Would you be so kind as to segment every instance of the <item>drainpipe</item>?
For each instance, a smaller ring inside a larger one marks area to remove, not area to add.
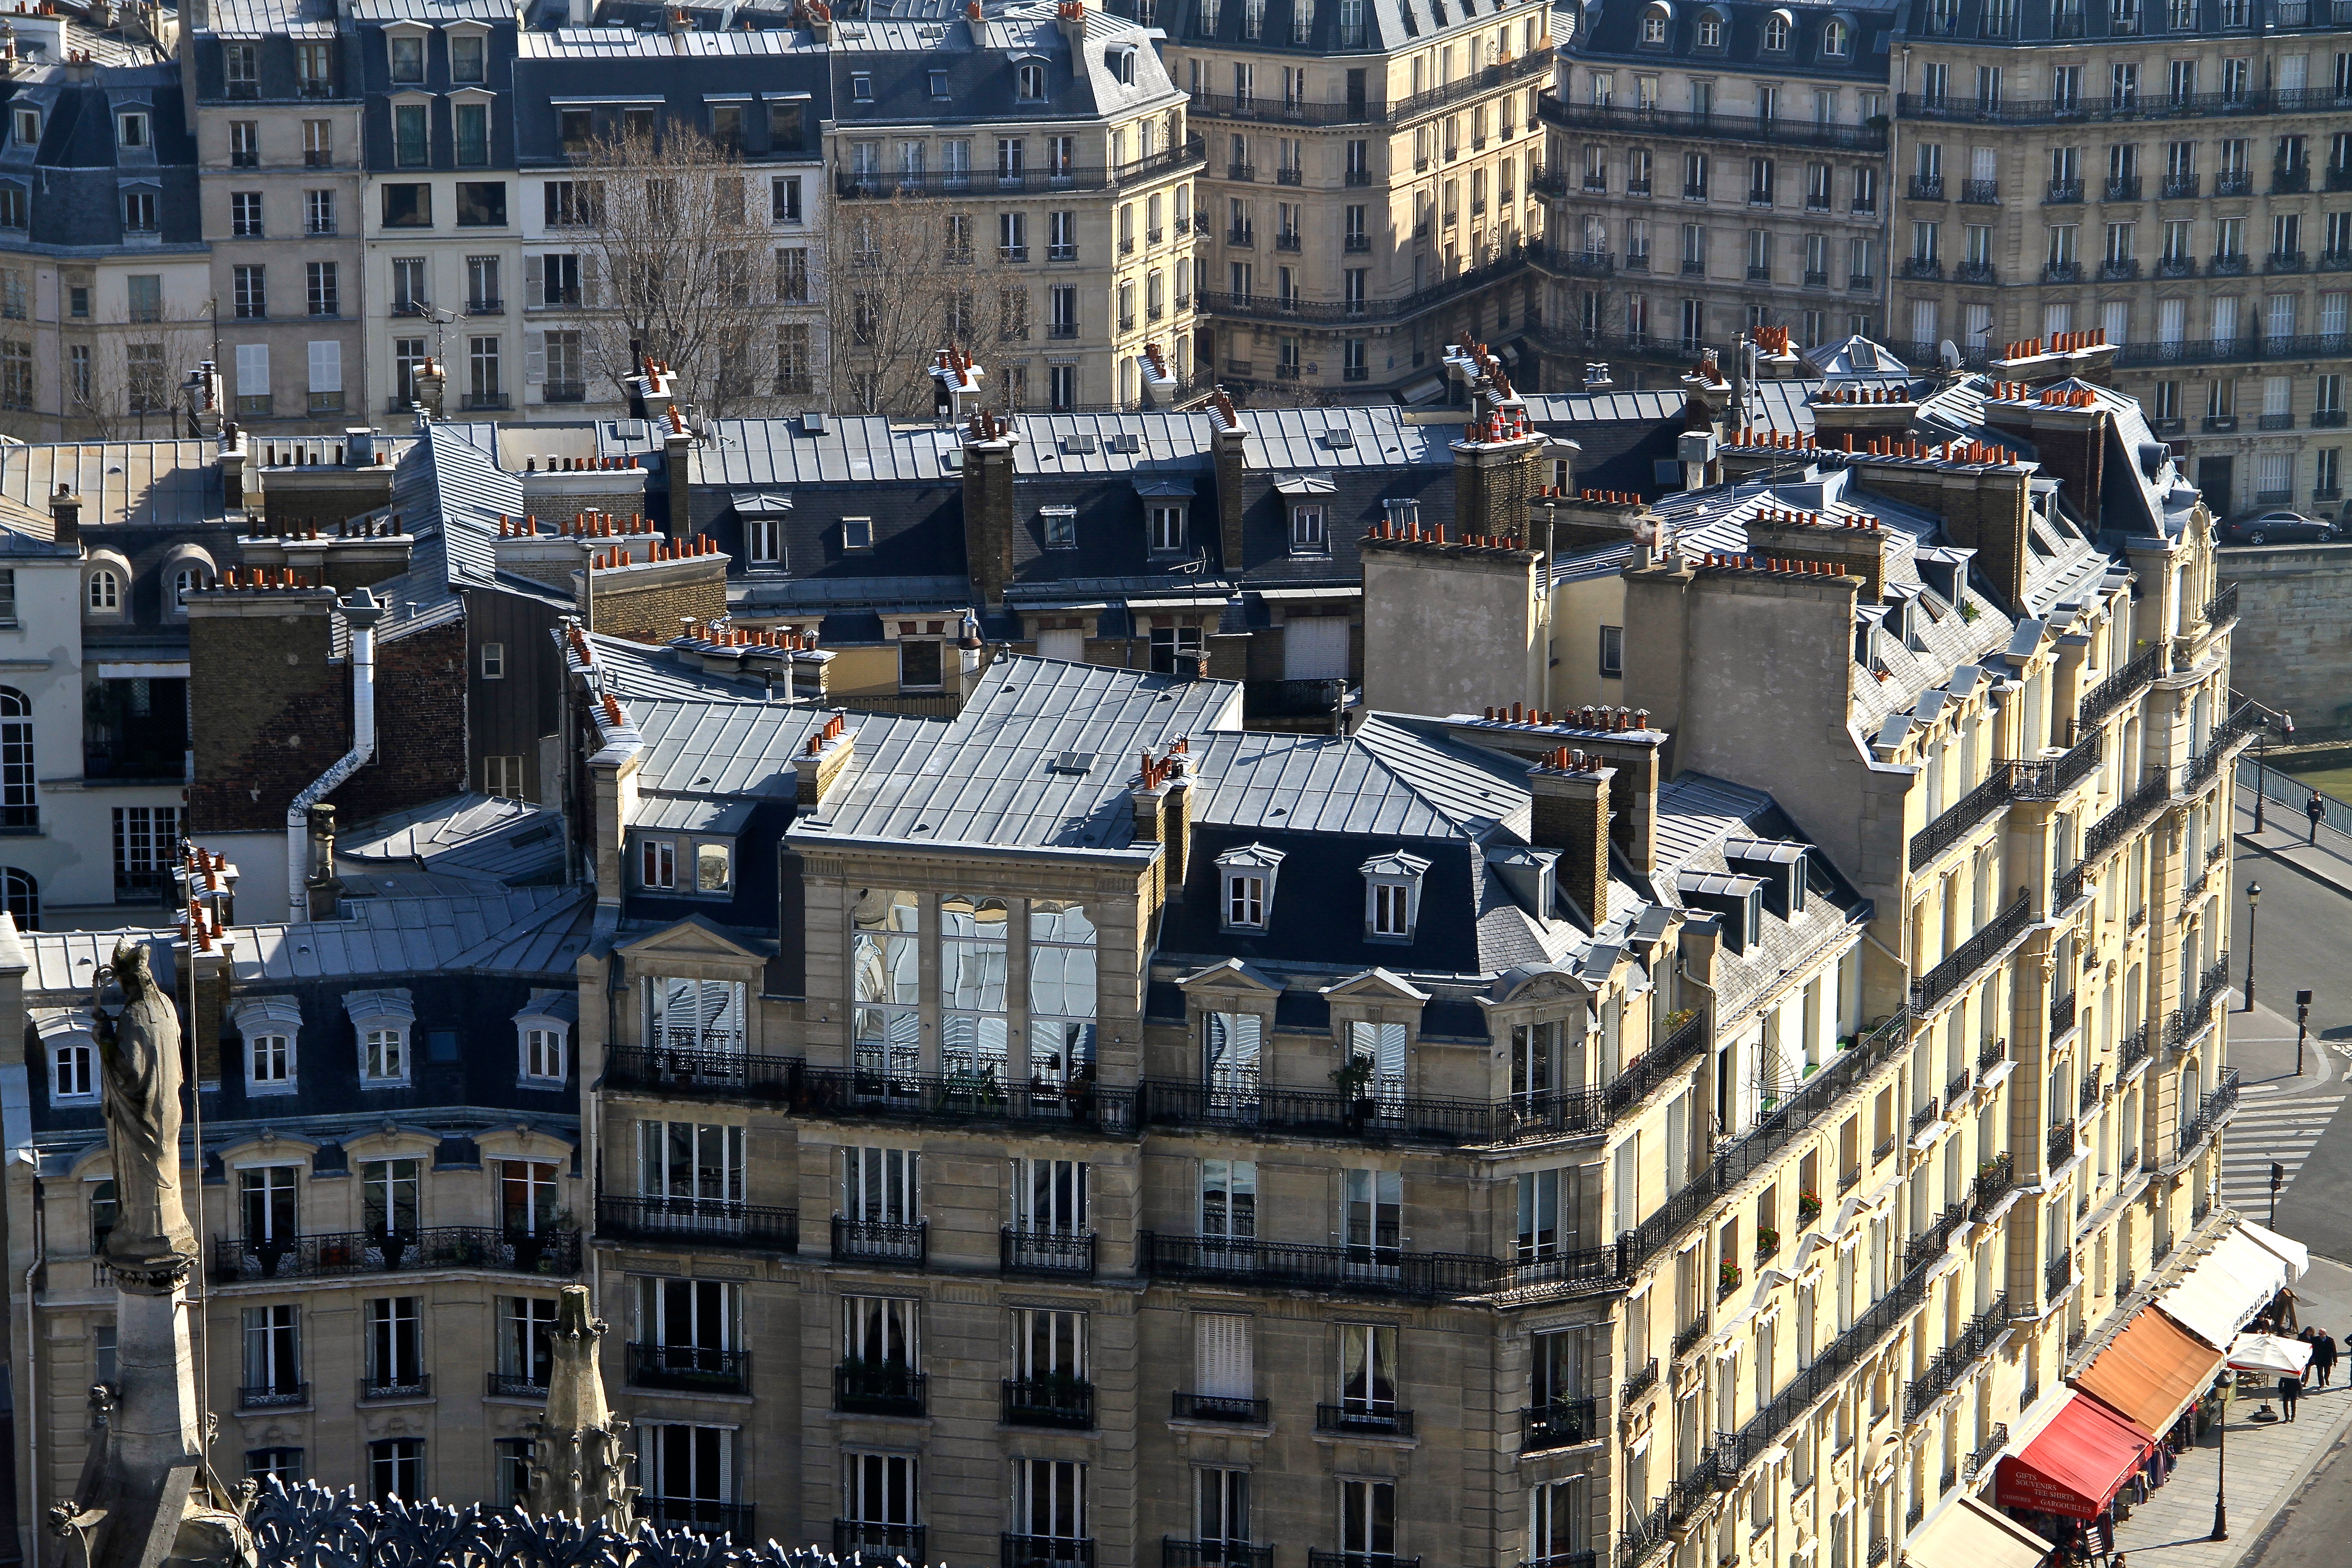
[[[24,1276],[27,1332],[24,1382],[27,1463],[31,1479],[29,1496],[37,1512],[41,1507],[43,1479],[40,1458],[40,1407],[38,1402],[38,1375],[40,1305],[35,1284],[45,1258],[45,1198],[36,1155],[32,1222],[32,1258]],[[34,1531],[33,1563],[39,1563],[38,1531]]]
[[[287,810],[289,919],[297,922],[308,918],[308,811],[353,774],[359,767],[374,759],[376,734],[374,700],[374,628],[384,611],[369,588],[362,586],[339,605],[350,628],[352,684],[353,743],[351,749],[292,800]]]

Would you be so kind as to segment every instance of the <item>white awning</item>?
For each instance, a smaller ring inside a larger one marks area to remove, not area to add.
[[[2259,1246],[2281,1258],[2287,1265],[2287,1280],[2291,1285],[2309,1271],[2310,1251],[2305,1244],[2249,1221],[2241,1220],[2239,1226],[2240,1233]]]
[[[2284,1288],[2288,1279],[2286,1261],[2232,1229],[2217,1242],[2209,1254],[2154,1303],[2159,1310],[2217,1350],[2228,1350],[2240,1331]]]
[[[2305,1342],[2267,1334],[2244,1333],[2238,1336],[2231,1348],[2227,1363],[2231,1370],[2273,1373],[2284,1375],[2302,1376],[2309,1364],[2313,1347]]]

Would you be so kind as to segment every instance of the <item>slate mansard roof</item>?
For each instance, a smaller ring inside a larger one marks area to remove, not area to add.
[[[1578,61],[1699,71],[1738,69],[1884,84],[1890,79],[1890,41],[1902,24],[1899,0],[1824,4],[1822,0],[1598,0],[1582,7],[1564,51]],[[1840,56],[1827,53],[1824,43],[1832,19],[1843,24],[1847,47]],[[1786,48],[1767,49],[1768,28],[1777,15],[1790,31]],[[1702,19],[1711,16],[1721,25],[1722,44],[1711,48],[1701,46]],[[1664,45],[1644,42],[1644,21],[1654,15],[1665,20]],[[1589,91],[1577,90],[1570,100],[1590,101]],[[1668,110],[1688,109],[1687,103],[1660,104]]]

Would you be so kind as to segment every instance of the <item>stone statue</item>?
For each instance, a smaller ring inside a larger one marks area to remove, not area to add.
[[[111,1019],[100,1013],[95,1028],[104,1082],[103,1110],[108,1124],[120,1217],[106,1241],[105,1261],[123,1282],[167,1292],[178,1284],[196,1258],[195,1244],[181,1190],[181,1036],[174,1003],[154,984],[145,945],[127,941],[117,945],[109,973],[122,993],[122,1011]]]
[[[173,1002],[155,985],[145,946],[123,941],[105,973],[121,990],[122,1010],[111,1019],[93,1007],[120,1216],[103,1256],[116,1287],[117,1386],[93,1390],[89,1442],[74,1499],[49,1510],[51,1531],[80,1543],[81,1568],[252,1568],[255,1549],[231,1494],[204,1458],[205,1421],[194,1379],[194,1359],[179,1293],[197,1258],[180,1185],[181,1035]]]

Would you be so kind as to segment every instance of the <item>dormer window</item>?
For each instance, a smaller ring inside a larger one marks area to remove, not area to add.
[[[1186,510],[1182,505],[1154,503],[1147,509],[1150,549],[1155,553],[1176,553],[1184,550],[1186,543]]]
[[[568,1077],[568,1033],[577,1011],[576,993],[546,989],[534,992],[524,1008],[514,1016],[519,1056],[519,1082],[527,1087],[561,1086]]]
[[[945,100],[950,98],[949,73],[942,70],[932,70],[928,73],[929,96],[935,99]]]
[[[1319,555],[1328,552],[1325,507],[1319,503],[1298,503],[1291,507],[1290,553],[1304,555]]]
[[[1223,922],[1227,930],[1248,931],[1267,928],[1278,868],[1285,857],[1282,851],[1254,844],[1226,852],[1217,858],[1223,893]]]
[[[1767,19],[1763,38],[1763,47],[1768,52],[1784,52],[1788,49],[1791,30],[1791,20],[1782,13],[1775,12]]]
[[[1849,54],[1851,44],[1850,29],[1843,21],[1833,18],[1825,24],[1822,37],[1822,51],[1825,57],[1843,59]]]
[[[231,1020],[243,1040],[247,1095],[290,1094],[297,1090],[298,1047],[301,1017],[299,1002],[290,996],[253,998],[236,1006]]]
[[[1644,47],[1663,47],[1666,45],[1670,14],[1663,8],[1654,6],[1642,17],[1640,42]]]
[[[39,1017],[37,1026],[50,1074],[48,1087],[51,1103],[97,1102],[96,1055],[87,1012],[60,1009]]]
[[[116,116],[118,146],[124,149],[142,149],[150,146],[149,115],[144,111],[124,111]]]
[[[1116,79],[1123,85],[1133,86],[1137,79],[1137,50],[1130,48],[1113,50],[1108,58],[1109,68]]]
[[[854,102],[873,102],[873,79],[871,74],[860,72],[852,74],[852,94]]]
[[[42,118],[38,110],[28,108],[19,108],[14,113],[14,138],[17,145],[29,149],[37,147],[41,136]]]
[[[1024,100],[1043,100],[1046,96],[1046,76],[1044,63],[1027,62],[1018,67],[1016,74],[1016,98]]]
[[[403,989],[351,992],[344,996],[344,1004],[357,1034],[361,1088],[383,1088],[407,1085],[411,1076],[410,1037],[415,1016],[408,991]]]
[[[1381,502],[1386,521],[1393,532],[1399,532],[1418,525],[1420,521],[1420,501],[1416,499],[1401,499],[1385,500]]]
[[[420,84],[425,81],[425,38],[421,36],[395,36],[389,37],[390,78],[394,83]]]
[[[1720,49],[1724,40],[1724,24],[1721,16],[1709,12],[1699,18],[1697,42],[1699,47],[1706,49]]]
[[[1431,862],[1401,850],[1366,861],[1360,869],[1366,884],[1366,935],[1372,940],[1411,941],[1417,921],[1423,877]]]

